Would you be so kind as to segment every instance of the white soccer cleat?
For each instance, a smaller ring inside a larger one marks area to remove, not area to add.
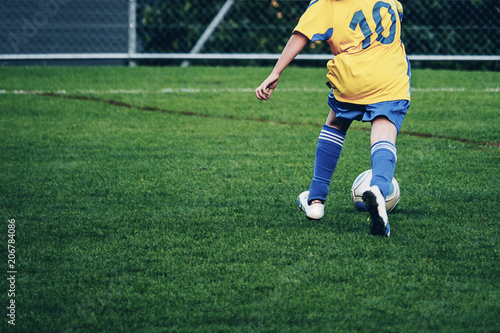
[[[324,204],[322,203],[312,203],[310,206],[308,202],[309,196],[309,191],[304,191],[298,196],[297,201],[298,206],[305,214],[308,219],[315,220],[320,220],[324,215]]]
[[[390,233],[390,228],[386,208],[385,199],[382,194],[378,186],[375,185],[370,187],[367,191],[363,193],[362,198],[365,205],[370,215],[370,230],[371,234],[385,236],[389,237]]]

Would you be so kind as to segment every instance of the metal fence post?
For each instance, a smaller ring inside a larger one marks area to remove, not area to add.
[[[136,35],[137,37],[136,30],[136,9],[137,7],[136,0],[130,0],[129,5],[129,23],[128,44],[129,66],[132,67],[136,67],[136,62],[133,57],[136,53],[137,48],[136,44],[137,40]]]
[[[227,13],[234,3],[234,0],[227,0],[209,25],[195,45],[189,54],[198,54],[201,50],[206,42],[220,23],[221,23],[224,17]],[[190,61],[184,60],[181,65],[182,67],[186,67],[190,65]]]

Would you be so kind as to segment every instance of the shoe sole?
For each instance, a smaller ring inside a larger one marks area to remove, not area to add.
[[[370,215],[370,234],[377,235],[389,237],[390,232],[386,234],[386,225],[383,220],[383,218],[379,215],[378,210],[378,205],[375,194],[369,191],[363,193],[362,198],[364,204],[368,211]]]

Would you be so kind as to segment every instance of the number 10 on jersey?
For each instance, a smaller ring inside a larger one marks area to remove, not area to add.
[[[390,5],[390,4],[382,1],[378,1],[374,6],[372,11],[372,15],[373,19],[376,24],[375,34],[379,36],[375,39],[383,44],[389,44],[393,42],[395,37],[396,31],[396,14]],[[349,26],[354,32],[359,26],[365,38],[362,44],[362,49],[368,48],[371,44],[371,39],[370,37],[373,33],[370,28],[367,22],[365,15],[361,9],[354,14]],[[382,35],[384,28],[382,24],[381,8],[387,8],[388,12],[391,16],[391,23],[389,31],[389,34],[386,38]]]

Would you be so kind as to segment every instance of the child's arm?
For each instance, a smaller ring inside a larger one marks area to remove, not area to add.
[[[255,91],[256,97],[261,100],[268,100],[276,87],[279,79],[282,72],[290,63],[301,51],[309,42],[309,39],[301,33],[295,32],[290,38],[278,60],[272,72],[269,76]]]

